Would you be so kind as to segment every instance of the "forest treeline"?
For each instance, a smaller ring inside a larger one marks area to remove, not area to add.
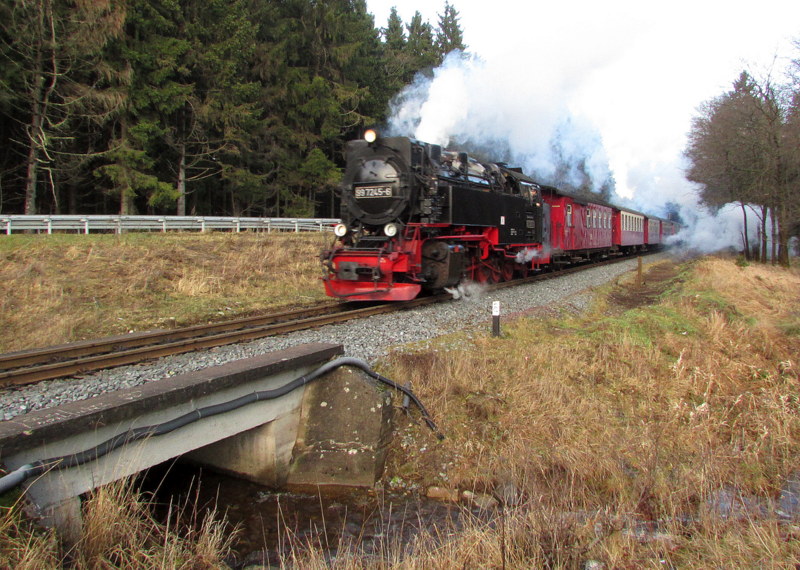
[[[364,0],[10,0],[0,8],[0,213],[141,213],[276,216],[337,215],[333,190],[339,182],[342,144],[368,125],[383,122],[392,98],[420,72],[431,71],[453,49],[465,50],[457,9],[446,1],[434,27],[417,12],[409,22],[403,22],[394,8],[385,28],[377,28]]]
[[[789,264],[789,238],[800,235],[800,56],[790,63],[787,70],[773,70],[760,78],[747,71],[742,71],[730,90],[704,103],[693,121],[685,154],[689,164],[686,178],[700,185],[699,195],[703,204],[713,210],[728,204],[736,204],[741,208],[744,224],[742,243],[746,257]],[[758,231],[752,236],[748,231],[748,219],[757,218]],[[794,43],[800,54],[800,40]]]

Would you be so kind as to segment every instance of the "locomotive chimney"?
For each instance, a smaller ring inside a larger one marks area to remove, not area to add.
[[[427,146],[428,155],[432,162],[439,164],[441,162],[442,148],[440,145],[432,144]]]
[[[469,158],[467,152],[459,152],[458,157],[460,164],[460,169],[463,175],[467,175],[469,168]]]

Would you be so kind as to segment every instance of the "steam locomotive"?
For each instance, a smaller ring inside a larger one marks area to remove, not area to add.
[[[347,142],[345,175],[342,190],[342,222],[333,229],[338,243],[321,255],[324,285],[329,296],[358,301],[401,301],[413,299],[423,291],[436,291],[455,286],[465,280],[487,283],[509,280],[546,267],[633,253],[661,246],[666,238],[679,230],[676,223],[541,185],[520,171],[503,163],[480,162],[466,154],[405,137],[380,137],[375,130],[367,130],[363,139]]]

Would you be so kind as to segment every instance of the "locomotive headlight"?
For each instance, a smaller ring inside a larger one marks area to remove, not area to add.
[[[388,237],[393,237],[397,235],[399,231],[399,225],[395,223],[389,223],[384,226],[384,234]]]
[[[369,129],[364,132],[364,140],[369,143],[374,143],[377,139],[378,136],[376,131],[373,129]]]
[[[343,237],[347,234],[348,230],[347,226],[342,223],[340,223],[335,226],[333,231],[334,231],[335,236],[339,237]]]

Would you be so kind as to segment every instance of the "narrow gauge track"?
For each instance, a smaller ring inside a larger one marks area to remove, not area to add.
[[[344,303],[284,312],[170,330],[131,334],[10,353],[0,354],[0,388],[34,383],[39,381],[75,375],[123,365],[139,363],[150,359],[205,349],[313,328],[359,318],[405,310],[451,299],[450,294],[444,293],[404,302],[367,306]],[[579,265],[487,286],[492,290],[555,278],[588,268],[630,259],[630,257],[621,257],[590,264]]]

